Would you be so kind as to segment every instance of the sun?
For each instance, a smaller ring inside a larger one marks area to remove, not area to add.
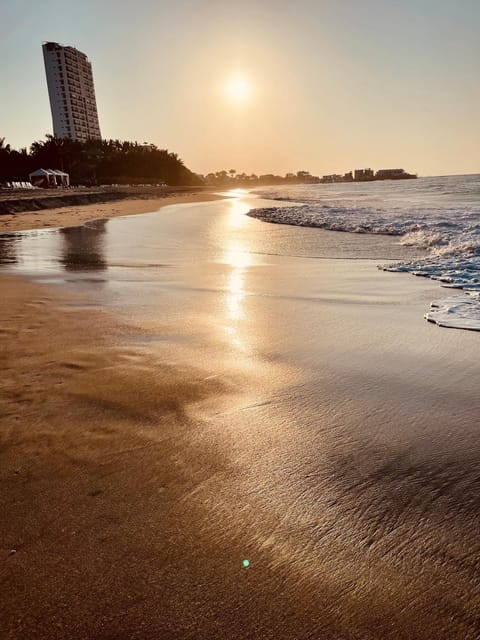
[[[251,85],[248,79],[244,75],[237,74],[231,78],[227,85],[227,94],[230,99],[237,104],[247,102],[251,95]]]

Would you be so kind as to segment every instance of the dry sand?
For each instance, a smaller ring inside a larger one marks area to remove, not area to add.
[[[76,226],[92,219],[103,219],[121,216],[139,214],[155,211],[164,206],[193,202],[202,202],[222,198],[212,193],[191,193],[183,195],[175,195],[162,197],[142,199],[128,199],[105,203],[100,203],[22,212],[13,214],[0,214],[0,233],[49,227],[59,227]]]

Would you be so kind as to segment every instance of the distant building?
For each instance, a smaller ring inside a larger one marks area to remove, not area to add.
[[[368,169],[356,169],[354,172],[354,180],[357,181],[366,181],[373,180],[374,178],[374,171],[370,168],[366,168]]]
[[[403,169],[383,169],[379,170],[375,173],[370,167],[366,169],[357,169],[353,172],[348,172],[343,175],[335,174],[324,175],[319,181],[323,183],[352,182],[357,182],[381,180],[413,179],[418,177],[417,175],[408,173]]]
[[[91,64],[85,54],[70,46],[64,46],[54,42],[47,42],[42,45],[53,124],[53,132],[56,137],[69,138],[73,140],[84,141],[91,138],[101,139],[94,87],[93,77]]]
[[[376,172],[375,177],[376,180],[387,180],[392,179],[396,180],[401,179],[410,179],[418,177],[414,174],[409,174],[403,169],[381,169]]]
[[[322,176],[321,182],[325,183],[329,183],[342,182],[344,178],[342,175],[338,174],[329,174],[331,175],[326,175]]]

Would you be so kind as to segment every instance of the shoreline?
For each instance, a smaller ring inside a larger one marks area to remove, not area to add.
[[[471,333],[442,331],[418,317],[435,284],[371,269],[372,260],[352,266],[344,260],[308,262],[291,256],[272,256],[249,266],[231,259],[199,265],[192,252],[189,270],[173,288],[162,290],[160,276],[148,300],[159,299],[151,316],[139,307],[126,313],[101,304],[103,298],[5,273],[1,279],[4,304],[0,308],[0,355],[4,374],[0,392],[0,441],[2,590],[5,604],[1,623],[8,637],[56,640],[100,637],[229,639],[232,628],[240,628],[242,638],[386,638],[430,638],[432,618],[438,640],[473,639],[475,635],[477,537],[476,452],[475,405],[477,366]],[[217,214],[231,222],[230,203],[217,203]],[[239,240],[238,227],[227,226],[221,238]],[[182,219],[168,218],[187,234],[188,206]],[[318,270],[299,293],[296,286],[311,268]],[[311,421],[297,421],[312,401]],[[237,279],[248,281],[243,297]],[[439,585],[432,599],[431,584]],[[448,380],[442,369],[448,361]]]
[[[56,228],[78,226],[93,220],[149,213],[154,212],[166,206],[177,204],[213,201],[225,198],[212,192],[195,191],[190,193],[175,192],[152,196],[147,193],[141,196],[128,195],[114,201],[72,205],[64,207],[57,207],[1,214],[0,219],[0,235],[20,231],[27,231],[52,227]]]

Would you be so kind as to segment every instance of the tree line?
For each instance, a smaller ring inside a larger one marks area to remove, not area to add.
[[[84,142],[47,135],[45,140],[33,142],[28,151],[26,147],[19,150],[12,149],[0,136],[0,182],[27,181],[29,173],[40,168],[49,169],[59,169],[68,173],[72,185],[153,184],[164,183],[174,186],[198,186],[231,187],[268,185],[277,184],[314,183],[319,181],[318,176],[313,176],[307,171],[300,171],[282,176],[273,174],[255,174],[237,173],[236,169],[223,170],[202,175],[196,174],[187,168],[177,154],[158,148],[154,145],[128,141],[91,139]]]
[[[25,147],[19,150],[13,149],[5,142],[5,138],[0,138],[0,182],[13,181],[27,181],[29,173],[39,168],[50,169],[58,169],[69,173],[71,185],[91,186],[105,184],[127,184],[166,183],[170,185],[193,186],[203,184],[201,178],[187,168],[177,154],[158,148],[154,145],[144,145],[134,142],[115,140],[103,140],[91,139],[83,142],[47,135],[45,140],[33,142],[28,151]]]
[[[320,177],[311,175],[308,171],[298,171],[295,173],[288,173],[283,176],[269,173],[260,175],[254,174],[239,173],[234,169],[230,169],[229,171],[223,170],[206,174],[205,176],[201,176],[205,185],[209,186],[224,187],[247,187],[267,185],[286,184],[294,184],[317,183],[320,181]]]

